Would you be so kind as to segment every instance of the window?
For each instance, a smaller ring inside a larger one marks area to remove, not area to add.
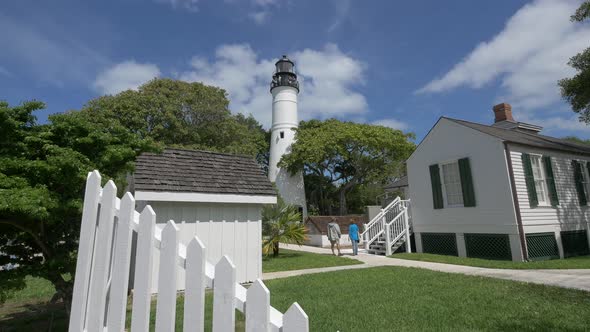
[[[531,163],[535,185],[536,192],[539,205],[549,205],[549,199],[546,179],[544,167],[541,155],[530,155]]]
[[[281,131],[280,134],[280,138],[283,139],[284,139],[284,131]]]
[[[455,161],[450,163],[442,164],[442,175],[441,173],[443,187],[446,206],[463,206],[463,195],[461,183],[461,180],[458,162]]]
[[[581,178],[583,186],[583,191],[586,198],[587,202],[590,201],[590,199],[589,194],[590,194],[588,186],[590,185],[590,178],[588,172],[589,171],[587,167],[584,166],[586,166],[586,162],[582,161],[578,161],[581,169],[582,178]]]

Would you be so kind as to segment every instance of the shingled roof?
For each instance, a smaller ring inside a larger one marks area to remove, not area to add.
[[[481,132],[498,138],[504,141],[519,144],[547,149],[557,150],[581,154],[590,154],[590,145],[581,144],[562,139],[552,137],[513,129],[507,129],[460,120],[444,117],[446,119],[456,123],[476,130]]]
[[[162,154],[152,153],[143,153],[137,158],[134,176],[134,191],[169,192],[200,193],[244,195],[261,195],[276,196],[276,191],[262,170],[252,157],[196,150],[172,149],[165,149]]]

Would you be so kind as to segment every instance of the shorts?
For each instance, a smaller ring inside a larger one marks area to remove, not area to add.
[[[333,244],[339,244],[339,239],[329,239],[330,243]]]

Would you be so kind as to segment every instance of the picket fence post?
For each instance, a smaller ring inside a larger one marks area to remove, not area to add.
[[[269,332],[270,312],[270,292],[261,280],[258,279],[248,288],[247,293],[246,322],[246,332]]]
[[[142,332],[149,331],[149,327],[151,292],[151,279],[153,259],[154,237],[156,215],[150,206],[146,206],[139,217],[139,226],[137,246],[137,254],[135,270],[135,277],[133,299],[131,329],[132,332]]]
[[[190,281],[186,283],[184,305],[183,330],[186,331],[192,330],[198,332],[204,331],[204,326],[205,322],[204,317],[206,280],[205,276],[206,260],[206,248],[196,236],[191,241],[187,247],[186,252],[186,276],[185,280]]]
[[[97,217],[101,187],[101,177],[98,171],[93,171],[88,174],[85,192],[78,251],[78,254],[71,306],[70,314],[69,331],[83,331],[86,317],[86,305],[88,297],[89,278],[91,271],[91,266]]]
[[[235,296],[236,274],[235,267],[229,258],[224,255],[215,267],[215,280],[213,286],[214,291],[213,302],[213,314],[212,331],[217,332],[234,331],[235,327]]]
[[[309,327],[308,316],[299,305],[298,303],[293,303],[284,315],[283,318],[283,328],[282,332],[309,332]]]
[[[103,190],[98,227],[96,237],[93,260],[93,270],[91,276],[89,292],[88,305],[91,310],[88,312],[87,329],[90,332],[98,332],[104,330],[104,322],[108,276],[110,268],[111,247],[115,210],[115,205],[117,189],[113,181],[108,181]]]
[[[178,239],[178,228],[171,219],[162,231],[161,236],[160,258],[158,284],[157,308],[156,313],[156,331],[174,331],[176,311],[177,279],[177,269]]]
[[[114,254],[113,258],[114,262],[113,266],[109,305],[107,320],[107,326],[109,331],[122,331],[125,326],[125,322],[127,303],[130,258],[131,248],[132,230],[130,226],[133,221],[135,210],[135,199],[130,193],[126,193],[121,200],[119,216],[116,227],[116,234]]]
[[[133,232],[137,232],[133,300],[131,318],[131,332],[146,332],[150,330],[150,310],[152,298],[152,269],[154,250],[159,249],[160,260],[155,325],[155,331],[174,331],[176,318],[177,272],[179,267],[186,271],[183,331],[204,331],[205,287],[213,287],[213,311],[212,328],[214,332],[235,330],[235,309],[240,310],[246,315],[246,331],[260,331],[307,332],[309,328],[308,317],[298,304],[294,303],[284,315],[270,306],[270,292],[259,278],[247,289],[236,282],[236,268],[229,257],[223,256],[214,267],[206,261],[206,246],[195,236],[186,247],[180,243],[179,231],[174,221],[170,220],[159,235],[155,232],[156,216],[149,204],[140,214],[135,211],[135,198],[128,192],[120,201],[116,196],[117,188],[111,180],[101,189],[101,176],[95,171],[88,174],[82,220],[69,328],[71,332],[112,331],[124,331],[126,319],[132,237]]]

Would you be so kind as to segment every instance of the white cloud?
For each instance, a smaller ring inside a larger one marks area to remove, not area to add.
[[[565,0],[558,1],[550,0],[536,0],[517,11],[508,21],[503,30],[489,41],[481,43],[461,61],[442,77],[433,80],[416,93],[434,93],[447,91],[463,86],[478,89],[490,84],[496,80],[500,82],[501,92],[496,101],[509,102],[514,106],[518,120],[527,117],[546,122],[546,127],[574,130],[581,128],[572,123],[570,118],[564,118],[555,107],[542,114],[533,110],[558,104],[561,100],[557,81],[562,78],[572,76],[575,71],[567,65],[570,57],[586,48],[590,39],[590,25],[572,23],[569,19],[579,5],[581,1]]]
[[[387,127],[400,130],[407,130],[409,126],[408,125],[408,124],[402,121],[392,118],[385,118],[387,119],[374,120],[376,121],[371,122],[371,124],[376,125],[378,125]]]
[[[192,12],[196,12],[199,10],[197,5],[199,1],[200,0],[156,0],[156,2],[161,3],[167,4],[171,5],[173,9],[183,9]]]
[[[332,32],[336,30],[344,21],[348,16],[350,11],[351,5],[351,0],[339,0],[337,1],[333,1],[334,11],[334,15],[333,20],[327,31]]]
[[[368,111],[368,105],[364,96],[353,89],[358,85],[362,84],[365,64],[341,52],[337,45],[329,44],[320,50],[306,49],[294,52],[290,57],[295,61],[301,88],[299,99],[299,114],[302,119],[340,117],[363,114]],[[195,57],[190,61],[191,69],[180,74],[178,78],[188,81],[198,81],[226,89],[229,95],[232,110],[246,114],[251,113],[267,128],[271,123],[272,109],[269,87],[276,59],[261,59],[248,44],[231,44],[218,47],[213,62],[200,57]]]
[[[104,94],[115,94],[128,89],[135,89],[144,83],[156,77],[160,76],[160,70],[156,65],[147,63],[143,64],[130,60],[115,65],[101,73],[97,77],[94,83],[94,88],[98,91]]]
[[[261,10],[263,11],[252,12],[248,14],[248,17],[253,20],[256,24],[261,25],[265,23],[268,19],[270,14],[270,12],[266,10]]]
[[[269,20],[273,7],[279,7],[280,5],[279,0],[251,0],[251,6],[253,7],[252,11],[248,13],[247,17],[251,20],[257,25],[261,25],[265,24]]]

